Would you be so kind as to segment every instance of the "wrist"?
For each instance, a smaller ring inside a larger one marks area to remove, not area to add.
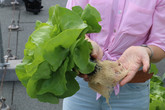
[[[146,48],[146,50],[150,58],[151,59],[154,53],[153,52],[152,48],[144,44],[141,45],[141,46]]]

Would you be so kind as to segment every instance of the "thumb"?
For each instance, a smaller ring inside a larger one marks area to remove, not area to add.
[[[142,60],[143,68],[143,72],[147,72],[149,69],[150,65],[149,58],[143,58]]]
[[[96,51],[93,50],[91,54],[92,57],[96,59],[97,59],[98,56],[97,55]]]

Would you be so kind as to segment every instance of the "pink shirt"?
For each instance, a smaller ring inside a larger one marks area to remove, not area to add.
[[[96,33],[90,34],[90,38],[96,42],[100,45],[104,52],[103,60],[107,59],[110,60],[117,60],[126,49],[131,46],[136,46],[144,44],[150,45],[154,45],[159,47],[165,51],[165,0],[68,0],[67,6],[66,7],[70,9],[74,6],[78,5],[84,8],[88,3],[94,7],[100,12],[102,20],[99,24],[103,27],[100,33]]]

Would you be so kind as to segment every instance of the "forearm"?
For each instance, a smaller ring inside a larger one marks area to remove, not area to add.
[[[152,49],[153,53],[153,55],[151,59],[149,60],[153,63],[154,63],[158,62],[164,58],[165,58],[165,53],[163,49],[162,51],[162,49],[158,47],[153,45],[149,45],[148,47],[150,47]],[[146,51],[149,51],[149,56],[151,53],[151,51],[149,49]]]

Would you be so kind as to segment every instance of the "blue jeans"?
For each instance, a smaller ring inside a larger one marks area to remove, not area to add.
[[[149,81],[147,81],[144,83],[131,83],[127,84],[120,88],[120,92],[118,96],[115,96],[114,91],[111,95],[110,100],[109,98],[110,106],[106,103],[106,101],[104,97],[100,97],[100,99],[96,101],[96,92],[95,92],[91,89],[88,87],[88,83],[86,82],[81,78],[78,77],[76,78],[80,85],[80,90],[74,95],[70,97],[64,99],[63,104],[63,110],[149,110]]]

